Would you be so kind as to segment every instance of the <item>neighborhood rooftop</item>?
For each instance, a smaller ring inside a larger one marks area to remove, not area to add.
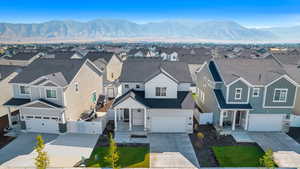
[[[12,83],[24,83],[22,84],[30,83],[39,78],[42,77],[49,79],[59,85],[63,86],[63,87],[69,84],[81,67],[85,61],[80,59],[67,59],[63,60],[51,59],[39,59],[35,61],[29,66],[24,68],[24,70],[13,79],[9,82]]]
[[[161,71],[165,71],[170,75],[180,82],[192,82],[191,76],[186,63],[182,62],[162,61],[155,59],[148,59],[144,60],[138,59],[137,60],[133,59],[128,59],[130,60],[125,61],[123,65],[122,72],[120,77],[120,81],[123,82],[144,82],[153,76],[154,76],[161,72]]]

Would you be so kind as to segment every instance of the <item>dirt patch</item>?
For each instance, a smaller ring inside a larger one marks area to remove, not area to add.
[[[201,167],[219,167],[219,165],[216,159],[212,150],[213,145],[214,146],[225,146],[244,145],[258,145],[255,143],[237,143],[232,136],[218,136],[216,131],[212,125],[201,125],[201,127],[195,119],[194,121],[194,133],[189,135],[194,148],[196,155]],[[198,132],[202,133],[197,136]]]
[[[0,133],[0,150],[2,148],[8,144],[13,140],[14,140],[14,137],[10,137],[4,136],[4,133]]]
[[[287,134],[300,144],[300,127],[291,127],[290,126],[289,131]]]

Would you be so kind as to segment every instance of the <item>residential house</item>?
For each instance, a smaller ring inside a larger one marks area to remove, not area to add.
[[[22,67],[18,66],[4,65],[0,65],[0,87],[1,91],[0,100],[0,134],[3,130],[3,129],[8,127],[9,125],[8,116],[8,112],[7,108],[2,105],[9,100],[12,96],[12,89],[9,83],[9,81],[13,78],[21,71]]]
[[[300,85],[300,53],[294,50],[290,53],[282,53],[284,52],[278,53],[274,53],[273,56],[275,60],[279,63],[296,82]],[[293,110],[293,112],[295,115],[300,116],[300,104],[295,104],[295,106]],[[298,85],[298,87],[296,99],[296,103],[300,103],[300,90]]]
[[[287,131],[289,126],[289,119],[295,104],[297,88],[297,84],[277,62],[273,59],[241,59],[213,59],[205,63],[197,72],[197,96],[197,104],[202,112],[213,112],[213,124],[217,129],[232,131],[238,129],[248,131]]]
[[[191,97],[190,87],[192,82],[186,62],[178,62],[162,61],[158,59],[148,59],[129,59],[124,62],[120,79],[122,95],[115,100],[112,107],[114,110],[114,121],[116,131],[132,131],[141,130],[147,132],[162,132],[193,133],[193,112],[194,104]]]
[[[12,88],[12,93],[13,97],[4,104],[9,109],[9,119],[12,119],[11,108],[17,109],[20,119],[19,124],[23,130],[32,132],[53,133],[63,133],[68,131],[66,123],[79,120],[82,113],[87,112],[94,109],[99,95],[103,94],[102,77],[101,71],[89,60],[77,59],[66,59],[62,60],[58,59],[38,59],[32,63],[10,81]],[[10,123],[12,128],[12,123]]]
[[[3,57],[4,58],[0,58],[0,65],[9,65],[22,66],[26,66],[33,62],[35,60],[39,58],[44,55],[44,53],[36,51],[32,51],[34,52],[19,52],[15,54]]]

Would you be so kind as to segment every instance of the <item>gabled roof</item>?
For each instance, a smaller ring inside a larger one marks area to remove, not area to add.
[[[29,60],[38,54],[40,52],[35,51],[33,52],[19,52],[9,57],[7,56],[3,57],[8,60],[21,60],[25,61]]]
[[[111,52],[101,51],[102,52],[96,51],[98,52],[88,52],[85,57],[86,58],[92,61],[92,62],[96,62],[94,61],[101,59],[105,61],[106,63],[107,64],[110,60],[114,54],[115,53]]]
[[[47,79],[63,87],[69,84],[73,79],[82,66],[85,62],[85,60],[79,59],[66,59],[62,60],[58,59],[40,59],[36,60],[27,67],[24,68],[23,71],[10,81],[10,83],[18,83],[27,84],[32,82],[42,77]]]
[[[162,69],[163,70],[179,82],[184,82],[191,83],[192,81],[191,76],[189,72],[187,64],[183,62],[162,61],[157,59],[129,59],[124,62],[124,63],[122,67],[122,72],[120,78],[120,82],[140,82],[144,83],[145,82],[154,75],[160,73],[158,72]]]
[[[265,85],[287,73],[280,64],[279,64],[273,59],[245,59],[237,58],[235,59],[213,59],[225,84],[229,84],[237,79],[241,77],[243,78],[251,84],[254,85]]]
[[[21,72],[21,71],[23,67],[19,66],[5,65],[0,65],[0,81],[7,78],[9,76],[13,73],[16,72]]]
[[[160,99],[156,98],[145,98],[145,92],[143,91],[130,90],[124,94],[116,99],[113,104],[113,108],[114,107],[126,100],[126,99],[131,98],[135,100],[149,108],[153,108],[170,109],[190,109],[194,108],[194,103],[190,92],[182,91],[178,91],[177,94],[177,98],[171,99],[172,98],[163,99],[165,98]]]

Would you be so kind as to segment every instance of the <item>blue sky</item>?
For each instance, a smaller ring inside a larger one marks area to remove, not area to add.
[[[296,25],[300,25],[300,0],[164,0],[106,0],[32,0],[1,0],[0,7],[0,22],[26,23],[33,22],[41,22],[51,20],[73,20],[86,21],[99,18],[106,19],[125,19],[141,23],[152,21],[173,20],[197,20],[201,21],[210,20],[230,20],[235,21],[245,26],[252,27],[285,26]]]

